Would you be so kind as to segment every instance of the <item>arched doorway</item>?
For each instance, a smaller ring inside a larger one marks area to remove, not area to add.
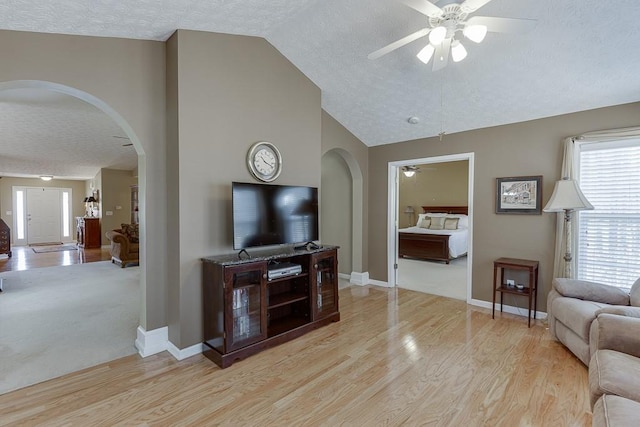
[[[60,94],[77,99],[92,106],[93,110],[99,110],[99,114],[103,114],[107,116],[109,121],[113,121],[120,130],[119,134],[124,134],[132,145],[137,159],[140,213],[141,235],[141,256],[145,249],[144,244],[145,238],[144,234],[145,209],[146,182],[145,175],[145,153],[140,141],[129,124],[125,121],[123,117],[102,100],[90,94],[71,87],[50,82],[42,81],[10,81],[0,83],[0,92],[7,91],[15,91],[26,90],[46,92]],[[146,293],[146,284],[145,275],[141,270],[139,278],[141,297],[144,300]],[[138,325],[145,316],[144,308],[138,310],[137,319]],[[142,308],[146,304],[140,304]],[[144,260],[143,255],[140,260]],[[99,331],[95,333],[99,336]]]
[[[353,155],[344,149],[337,148],[328,151],[322,156],[321,199],[321,234],[323,242],[341,246],[339,264],[340,272],[349,276],[353,283],[363,284],[366,280],[363,276],[363,204],[364,196],[362,171]]]

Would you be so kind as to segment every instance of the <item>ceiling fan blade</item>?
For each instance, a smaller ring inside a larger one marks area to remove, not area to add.
[[[399,48],[420,38],[426,36],[430,32],[431,28],[425,28],[402,38],[384,47],[373,52],[368,55],[368,59],[376,59]]]
[[[489,32],[509,33],[526,32],[531,30],[537,25],[537,20],[529,19],[503,18],[497,17],[475,16],[467,20],[467,25],[485,25]]]
[[[432,71],[437,71],[447,66],[450,52],[451,38],[446,38],[440,45],[436,47],[436,50],[433,59],[433,66]]]
[[[429,17],[438,17],[442,16],[444,12],[441,8],[430,2],[426,0],[399,0],[404,4],[425,15]]]
[[[469,13],[473,12],[477,10],[491,1],[492,0],[465,0],[460,6],[463,12]]]

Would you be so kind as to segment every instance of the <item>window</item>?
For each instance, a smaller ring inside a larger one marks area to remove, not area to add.
[[[63,230],[62,237],[70,237],[70,220],[71,222],[70,213],[70,199],[68,191],[62,191],[62,220]]]
[[[580,187],[590,203],[594,206],[594,210],[579,212],[577,252],[577,278],[604,283],[628,289],[640,276],[640,139],[622,141],[585,143],[579,144],[578,166]]]
[[[24,197],[24,190],[18,190],[15,192],[16,196],[16,223],[17,239],[21,240],[25,239],[24,209],[25,204]]]

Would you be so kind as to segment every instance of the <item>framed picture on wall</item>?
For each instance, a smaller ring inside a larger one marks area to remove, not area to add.
[[[495,209],[497,214],[541,214],[542,208],[542,176],[523,176],[521,177],[512,177],[496,178],[496,207]]]

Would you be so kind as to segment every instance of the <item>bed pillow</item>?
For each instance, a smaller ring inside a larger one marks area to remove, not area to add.
[[[429,229],[436,230],[443,230],[444,228],[445,219],[447,219],[443,216],[435,216],[437,217],[431,216],[426,217],[430,219],[431,223],[429,227]]]
[[[418,214],[416,225],[418,227],[420,227],[423,219],[426,218],[427,214]]]
[[[448,217],[446,218],[458,218],[459,220],[458,224],[458,228],[468,228],[469,224],[469,219],[467,215],[461,214],[451,214],[446,216]]]
[[[447,230],[456,230],[458,227],[459,222],[459,218],[450,218],[446,217],[444,223],[444,229]]]
[[[431,218],[425,216],[424,218],[419,221],[418,226],[418,227],[427,229],[430,227],[431,223]]]

